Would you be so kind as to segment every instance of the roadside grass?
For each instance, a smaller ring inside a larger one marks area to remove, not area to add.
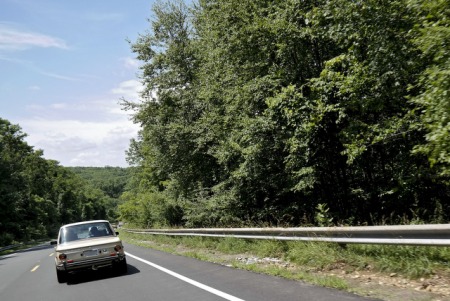
[[[347,290],[349,284],[343,279],[326,273],[326,272],[338,270],[342,273],[350,273],[358,271],[379,272],[388,274],[394,274],[411,279],[415,279],[437,274],[450,278],[450,248],[445,247],[368,245],[342,245],[320,242],[304,242],[265,240],[253,240],[234,238],[216,238],[189,236],[172,236],[129,233],[123,230],[119,235],[125,242],[202,260],[214,262],[239,268],[286,278],[305,281],[323,286]],[[241,259],[251,257],[280,259],[281,263],[276,264],[264,262],[260,263],[248,263]]]
[[[22,246],[15,246],[12,248],[0,251],[0,256],[4,256],[9,254],[14,253],[19,250],[23,248]]]
[[[17,252],[18,251],[32,247],[49,240],[50,239],[42,239],[40,240],[29,241],[27,242],[16,243],[9,248],[0,251],[0,256],[2,256]]]
[[[363,263],[369,259],[376,270],[388,273],[397,273],[411,279],[415,279],[428,276],[439,273],[450,274],[450,248],[446,247],[418,246],[398,246],[384,245],[380,246],[362,245],[353,245],[350,255],[355,254],[355,258],[360,258],[359,262]]]

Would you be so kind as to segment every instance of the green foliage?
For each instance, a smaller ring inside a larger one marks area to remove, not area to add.
[[[88,182],[95,188],[102,190],[105,194],[111,198],[119,198],[121,194],[125,191],[125,188],[131,175],[132,170],[130,168],[126,168],[106,166],[107,167],[66,167],[71,171],[79,176]]]
[[[89,186],[89,193],[95,198],[102,199],[103,206],[101,215],[106,217],[109,221],[116,221],[119,219],[118,206],[123,202],[121,196],[125,191],[129,181],[133,173],[133,168],[126,168],[106,166],[107,167],[66,167],[71,171],[84,179]],[[84,221],[94,216],[99,215],[96,211],[92,209],[93,204],[90,202],[83,207],[82,217]]]
[[[105,218],[105,197],[103,193],[94,189],[81,179],[67,169],[61,166],[55,161],[44,159],[42,150],[35,150],[24,141],[26,135],[21,130],[20,126],[11,124],[8,120],[0,119],[0,245],[6,245],[12,242],[54,236],[61,225],[86,219]]]
[[[417,278],[431,275],[441,270],[448,265],[448,261],[450,258],[450,254],[446,248],[436,247],[424,247],[402,246],[381,246],[359,245],[353,245],[349,251],[361,258],[372,258],[376,265],[375,266],[377,270],[389,272],[399,272],[411,278]]]
[[[118,207],[119,220],[126,221],[138,227],[178,226],[182,224],[183,211],[182,207],[178,204],[176,200],[172,199],[168,191],[160,191],[151,185],[149,185],[149,180],[145,178],[147,174],[146,169],[134,168],[128,183],[129,189],[122,194],[121,199],[121,203]]]
[[[325,203],[321,203],[323,204],[318,204],[316,208],[317,211],[316,212],[315,219],[316,223],[320,226],[328,227],[333,225],[332,221],[334,220],[332,219],[334,218],[330,217],[329,209]]]
[[[127,159],[138,167],[133,186],[128,187],[128,192],[134,195],[124,206],[130,212],[146,209],[148,216],[135,222],[203,227],[248,224],[282,225],[319,224],[377,224],[419,221],[426,222],[447,222],[450,213],[448,131],[448,36],[448,0],[432,2],[422,0],[366,1],[337,0],[333,1],[272,1],[202,0],[190,7],[179,1],[159,2],[155,7],[149,30],[130,45],[143,64],[140,78],[146,87],[139,104],[123,100],[124,109],[133,110],[134,121],[142,126],[139,136],[130,146]],[[152,209],[141,208],[140,199],[146,199]]]
[[[224,193],[224,192],[210,196],[210,191],[199,190],[194,201],[186,200],[183,203],[184,212],[183,221],[184,226],[189,227],[201,228],[204,227],[230,227],[234,225],[241,225],[240,220],[234,216],[234,211],[231,209],[232,205],[229,200],[233,198],[232,195]]]
[[[448,178],[450,174],[450,104],[449,100],[450,82],[450,53],[449,49],[450,37],[450,2],[445,0],[435,1],[409,0],[410,7],[416,11],[419,17],[419,21],[414,28],[414,42],[422,52],[423,59],[427,62],[427,68],[420,74],[418,86],[420,93],[411,99],[413,102],[418,104],[421,111],[420,117],[422,122],[419,126],[426,130],[425,142],[415,147],[415,152],[425,154],[428,158],[431,166],[438,168],[441,176]]]

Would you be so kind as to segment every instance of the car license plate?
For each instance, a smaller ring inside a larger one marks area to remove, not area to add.
[[[95,250],[87,250],[83,252],[83,255],[87,257],[94,256],[98,255],[99,254],[98,249],[93,249]]]

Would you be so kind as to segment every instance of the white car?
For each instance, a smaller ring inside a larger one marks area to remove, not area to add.
[[[94,220],[64,225],[60,228],[57,241],[53,241],[50,243],[56,245],[55,249],[56,253],[55,260],[57,279],[59,283],[67,282],[68,273],[74,272],[80,270],[95,270],[106,267],[112,267],[117,273],[124,274],[127,272],[127,266],[125,254],[122,242],[108,221],[104,220]]]

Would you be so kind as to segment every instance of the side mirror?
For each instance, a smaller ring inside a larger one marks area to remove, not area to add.
[[[119,235],[119,232],[117,231],[114,233],[117,235]]]
[[[52,240],[51,242],[50,240],[50,245],[56,245],[57,243],[57,241],[56,240]]]

